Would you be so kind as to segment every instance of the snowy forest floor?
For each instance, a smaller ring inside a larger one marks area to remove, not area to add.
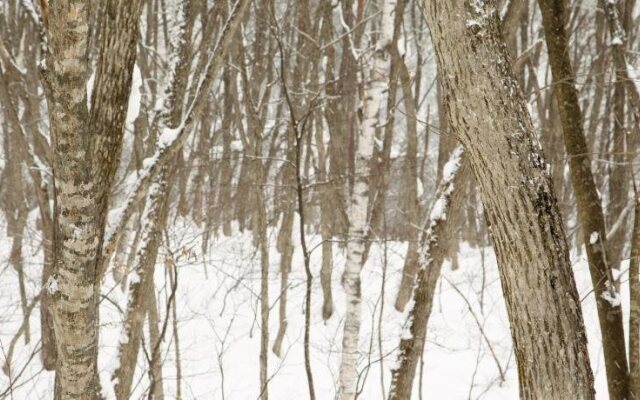
[[[182,399],[211,399],[254,400],[259,397],[259,321],[260,261],[250,231],[210,240],[208,251],[202,252],[202,229],[182,220],[169,224],[170,245],[161,250],[155,278],[161,325],[164,320],[170,287],[164,260],[171,251],[178,269],[177,309]],[[472,248],[463,243],[459,255],[459,270],[452,271],[448,262],[443,267],[443,276],[438,285],[429,326],[421,383],[417,378],[414,398],[479,399],[516,399],[518,389],[517,374],[508,323],[495,258],[491,248]],[[388,242],[374,244],[362,273],[363,315],[360,343],[362,355],[359,364],[361,399],[383,399],[389,385],[390,373],[406,317],[393,308],[407,244]],[[344,309],[344,293],[340,283],[344,260],[343,250],[335,243],[333,281],[335,313],[326,323],[321,317],[322,295],[319,278],[322,251],[317,246],[312,255],[313,287],[311,341],[311,360],[318,399],[333,399],[337,388]],[[296,246],[289,286],[287,317],[289,323],[282,349],[282,358],[269,354],[269,392],[271,400],[308,399],[303,353],[303,338],[305,277],[300,247]],[[0,399],[51,399],[54,378],[53,372],[44,371],[37,352],[40,346],[39,310],[36,306],[30,316],[31,342],[25,345],[23,336],[17,341],[11,364],[11,376],[0,373]],[[116,353],[127,295],[109,272],[102,288],[99,366],[104,395],[108,399],[114,398],[111,376],[117,364]],[[17,274],[8,262],[12,239],[0,235],[0,310],[0,338],[3,366],[12,340],[22,323]],[[606,386],[598,323],[585,256],[573,253],[572,260],[583,308],[598,399],[607,399]],[[24,254],[29,300],[39,291],[42,253],[33,213],[26,231]],[[270,341],[272,345],[278,328],[278,302],[280,291],[279,256],[275,246],[276,230],[270,232]],[[177,384],[175,342],[171,320],[162,347],[165,398],[175,398]],[[148,387],[147,361],[140,352],[132,399],[143,398]],[[626,320],[628,316],[628,293],[625,262],[623,266],[621,298]],[[320,242],[319,236],[309,235],[311,249]],[[0,220],[1,232],[5,232],[4,221]],[[417,396],[419,385],[423,396]]]

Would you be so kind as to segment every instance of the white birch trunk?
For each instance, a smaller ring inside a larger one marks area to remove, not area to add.
[[[355,398],[357,373],[358,348],[361,314],[361,290],[360,273],[362,265],[367,225],[367,210],[369,193],[368,166],[373,153],[373,146],[376,127],[379,123],[379,112],[384,94],[388,89],[387,85],[390,65],[390,57],[387,49],[391,42],[396,0],[383,0],[381,35],[376,46],[371,75],[366,85],[363,109],[363,119],[358,138],[356,153],[356,174],[354,188],[349,207],[349,222],[346,264],[342,282],[346,295],[346,310],[340,371],[340,400],[350,400]]]

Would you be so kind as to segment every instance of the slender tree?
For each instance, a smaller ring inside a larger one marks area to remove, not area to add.
[[[457,221],[451,221],[450,211],[461,205],[462,194],[464,193],[463,180],[465,175],[463,166],[464,152],[459,145],[452,153],[449,160],[444,168],[443,178],[439,186],[431,212],[423,230],[419,252],[419,264],[417,284],[413,292],[413,302],[407,314],[408,333],[403,335],[400,341],[398,360],[398,367],[392,371],[392,379],[389,394],[389,400],[410,400],[413,387],[413,382],[417,366],[424,349],[428,320],[430,316],[437,282],[439,278],[442,264],[447,254],[451,236]]]
[[[395,4],[395,0],[384,0],[381,7],[382,13],[381,34],[376,45],[370,78],[367,75],[363,103],[363,115],[356,147],[356,174],[353,192],[350,199],[349,210],[349,223],[346,262],[342,282],[346,295],[346,311],[342,347],[342,358],[340,368],[340,382],[339,393],[342,400],[355,399],[357,374],[358,348],[361,318],[361,289],[360,272],[363,264],[364,242],[368,230],[367,215],[369,189],[368,166],[373,153],[375,130],[379,123],[380,108],[383,96],[386,89],[389,70],[389,59],[388,48],[392,39]],[[365,74],[369,73],[365,67]]]
[[[612,259],[608,254],[604,215],[592,173],[590,159],[583,128],[583,119],[575,82],[575,77],[569,57],[568,37],[564,27],[567,15],[566,2],[551,0],[540,0],[545,36],[554,83],[554,93],[557,101],[566,149],[569,159],[569,168],[578,210],[578,219],[582,226],[582,238],[586,249],[601,329],[609,393],[611,399],[626,399],[628,395],[628,371],[621,306],[614,300],[618,297],[613,281],[610,263]]]

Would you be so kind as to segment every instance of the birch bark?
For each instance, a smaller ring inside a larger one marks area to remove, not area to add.
[[[346,310],[342,348],[342,357],[340,369],[340,382],[339,395],[342,400],[355,399],[358,355],[358,343],[361,319],[361,289],[360,274],[365,245],[364,240],[367,234],[367,212],[369,192],[368,166],[373,153],[375,131],[379,123],[380,108],[387,86],[390,63],[390,56],[388,51],[393,33],[395,0],[384,0],[382,4],[382,24],[381,34],[376,46],[371,74],[366,83],[363,111],[363,120],[359,131],[356,149],[356,173],[353,193],[350,200],[347,250],[347,257],[342,282],[346,295]]]

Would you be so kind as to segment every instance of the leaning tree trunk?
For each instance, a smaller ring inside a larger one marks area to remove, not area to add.
[[[441,267],[448,252],[451,243],[450,238],[458,221],[450,221],[450,211],[462,205],[462,197],[464,190],[463,150],[459,146],[452,153],[448,162],[444,167],[444,174],[436,195],[434,204],[422,235],[419,254],[419,265],[417,285],[413,291],[413,302],[411,308],[408,312],[408,319],[410,323],[408,335],[403,335],[400,341],[398,360],[398,367],[392,371],[392,380],[389,392],[389,400],[410,400],[416,368],[423,353],[428,321],[430,316],[437,282],[440,275]]]
[[[378,124],[381,101],[386,90],[389,71],[389,55],[387,47],[391,45],[394,18],[395,0],[384,0],[382,7],[382,32],[376,46],[371,77],[367,80],[363,110],[363,119],[356,146],[356,173],[353,192],[351,196],[349,210],[349,221],[346,263],[342,279],[342,283],[346,293],[346,310],[342,348],[342,358],[340,368],[340,380],[339,395],[341,400],[355,400],[356,389],[358,350],[358,342],[361,318],[361,288],[360,275],[365,247],[364,240],[367,235],[367,212],[369,193],[368,166],[372,156],[375,131]]]
[[[153,279],[157,255],[162,239],[162,232],[168,213],[168,197],[173,179],[173,173],[166,171],[164,167],[158,180],[153,184],[150,190],[148,202],[143,213],[142,236],[139,249],[136,255],[135,268],[129,277],[129,293],[125,320],[121,339],[118,345],[118,367],[113,375],[115,392],[117,400],[125,400],[129,398],[139,351],[142,334],[142,329],[148,308],[148,292],[154,288]]]
[[[148,300],[149,296],[148,292],[154,288],[153,280],[157,258],[162,241],[162,233],[168,219],[170,194],[175,181],[176,169],[163,165],[159,174],[153,180],[142,216],[140,231],[141,239],[135,258],[134,270],[129,279],[128,299],[123,331],[118,347],[118,366],[113,375],[115,396],[119,400],[128,399],[131,395],[131,388],[137,363],[145,317],[149,308]],[[172,63],[175,67],[170,72],[166,91],[167,97],[161,117],[163,120],[158,124],[157,139],[161,143],[161,133],[166,128],[175,129],[179,127],[182,117],[183,100],[186,95],[186,89],[190,67],[187,57],[191,48],[191,36],[194,19],[193,7],[190,0],[185,0],[173,17],[173,26],[181,33],[177,38],[173,38]],[[151,360],[155,359],[160,344],[152,344]],[[161,381],[155,381],[151,390],[155,392],[158,385],[162,385]],[[176,162],[178,157],[174,156]]]
[[[115,391],[118,399],[127,399],[130,395],[132,381],[139,350],[144,318],[148,309],[147,293],[153,286],[153,278],[157,256],[162,240],[162,232],[167,220],[171,189],[175,181],[176,170],[165,164],[153,180],[142,220],[142,239],[136,258],[136,272],[130,282],[129,295],[123,338],[118,347],[120,361],[117,369],[114,373]],[[190,65],[187,60],[191,50],[191,42],[192,30],[195,18],[195,11],[190,0],[186,0],[176,16],[175,26],[180,29],[181,34],[173,44],[173,65],[167,90],[167,98],[164,108],[159,133],[179,129],[186,117],[182,114],[183,100],[186,96]],[[230,41],[238,27],[239,20],[248,3],[244,0],[237,3],[225,26],[221,30],[215,57],[226,58]],[[151,351],[152,369],[159,356],[159,343],[154,343]],[[155,373],[151,376],[156,380],[151,383],[155,392],[161,392],[160,377]],[[207,74],[216,74],[214,66]],[[158,147],[162,146],[162,135],[160,135]]]
[[[571,268],[565,234],[550,178],[538,144],[535,140],[532,122],[526,104],[511,68],[505,45],[501,40],[500,23],[496,1],[447,1],[425,0],[425,11],[439,66],[444,72],[442,81],[451,129],[462,143],[480,189],[495,250],[512,333],[520,383],[520,397],[524,399],[594,399],[593,377],[589,362],[581,308]]]
[[[578,219],[582,226],[582,234],[589,262],[590,273],[595,295],[601,331],[608,385],[609,395],[612,400],[620,400],[628,398],[628,372],[621,306],[614,300],[617,296],[612,277],[610,263],[613,257],[608,257],[604,217],[598,192],[591,171],[589,153],[584,134],[582,113],[579,103],[577,90],[569,56],[568,35],[564,27],[567,10],[563,1],[551,0],[539,0],[554,85],[569,163],[569,168],[578,210]]]

